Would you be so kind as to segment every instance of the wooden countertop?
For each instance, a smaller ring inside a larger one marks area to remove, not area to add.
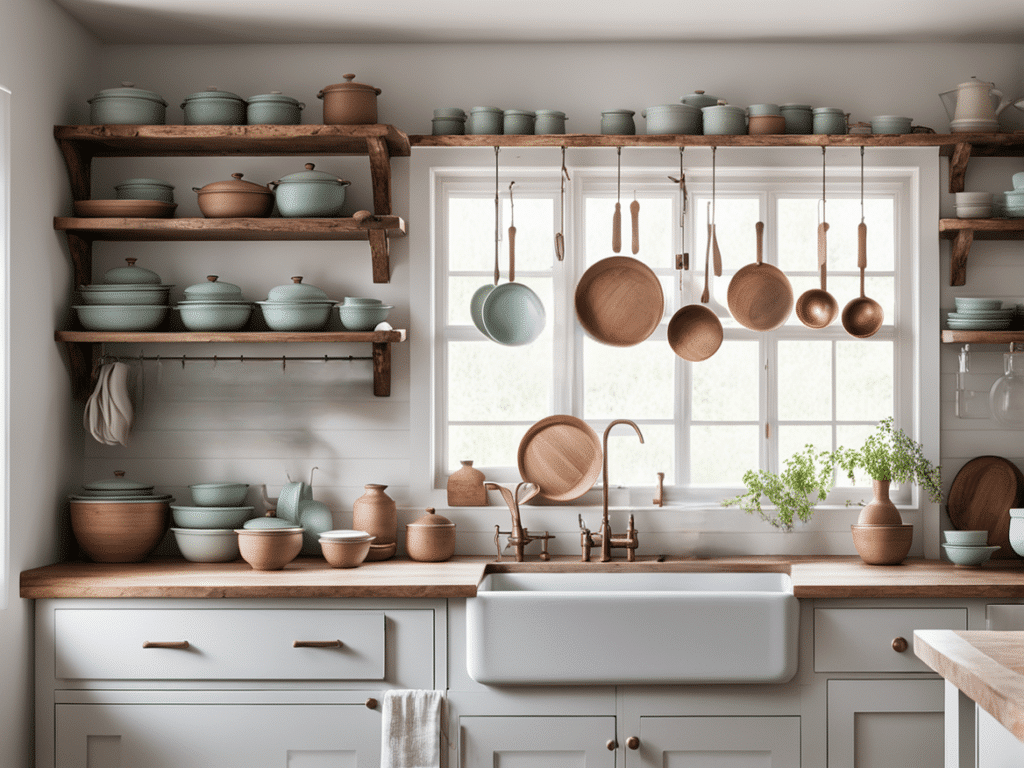
[[[546,563],[532,558],[521,564],[507,559],[498,564],[490,557],[457,557],[442,563],[421,563],[403,559],[366,563],[354,569],[334,569],[318,558],[299,558],[281,571],[255,572],[244,561],[222,564],[201,564],[172,559],[133,564],[61,563],[22,572],[19,592],[23,598],[121,598],[144,597],[192,598],[353,598],[453,598],[472,597],[486,572],[509,570],[550,571],[769,571],[790,573],[798,598],[1024,598],[1024,560],[992,561],[977,569],[959,568],[937,560],[909,559],[900,566],[868,566],[855,556],[831,557],[775,557],[759,556],[704,559],[685,558],[660,560],[640,558],[635,562],[583,563],[574,558],[557,557]]]
[[[982,631],[914,630],[914,653],[929,666],[989,713],[1020,740],[1024,742],[1024,631]]]

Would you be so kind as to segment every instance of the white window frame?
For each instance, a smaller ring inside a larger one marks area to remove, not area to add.
[[[867,149],[866,165],[868,177],[903,184],[905,205],[900,250],[915,254],[897,280],[912,293],[905,332],[912,334],[910,359],[897,360],[897,387],[909,389],[910,414],[900,414],[901,425],[914,439],[924,444],[927,457],[939,463],[938,302],[940,273],[938,240],[934,224],[938,216],[939,158],[934,148]],[[444,374],[436,353],[442,341],[438,320],[439,273],[438,254],[444,233],[439,221],[434,192],[445,177],[470,171],[493,180],[493,148],[446,148],[414,153],[410,176],[411,202],[411,214],[428,217],[430,231],[410,240],[410,249],[416,253],[418,244],[432,256],[412,270],[413,284],[430,286],[430,292],[412,292],[411,311],[430,332],[413,342],[412,361],[431,371],[430,391],[413,396],[413,486],[444,508],[445,492],[436,466],[438,377]],[[725,509],[700,500],[671,506],[671,523],[648,523],[647,530],[671,528],[688,541],[695,536],[714,541],[717,532],[731,536],[765,529],[764,523],[736,509]],[[754,167],[777,178],[787,172],[810,178],[821,170],[821,153],[811,148],[776,148],[718,151],[717,166],[720,180]],[[506,149],[501,154],[502,177],[519,179],[535,173],[557,183],[559,168],[558,148]],[[856,521],[856,510],[819,505],[819,511],[830,509],[835,515],[817,515],[805,530],[818,541],[813,551],[841,551],[848,548],[849,523]],[[678,173],[678,149],[626,149],[623,165],[631,174],[655,177]],[[900,505],[906,522],[921,526],[926,556],[937,557],[938,509],[915,489],[908,503]],[[859,148],[833,148],[828,151],[829,188],[843,184],[859,189]],[[574,177],[614,174],[614,156],[609,149],[569,149]],[[651,512],[652,521],[663,519],[663,514],[651,505],[651,487],[613,489],[613,503]],[[690,189],[710,177],[711,151],[688,147],[685,161]],[[840,548],[819,545],[833,539],[845,542]],[[768,545],[768,552],[780,552],[778,545]],[[757,544],[747,551],[758,552]]]

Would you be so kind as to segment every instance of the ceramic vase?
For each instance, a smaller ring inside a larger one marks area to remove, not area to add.
[[[463,460],[461,468],[450,475],[447,484],[447,498],[449,506],[488,506],[488,499],[486,490],[484,486],[485,476],[480,470],[473,468],[473,461]]]
[[[872,480],[873,500],[862,509],[858,521],[858,525],[902,525],[902,518],[896,506],[889,498],[890,480]]]
[[[374,543],[379,546],[395,543],[397,538],[397,515],[396,502],[385,493],[386,485],[374,484],[366,484],[365,493],[353,503],[353,529],[364,531],[376,537]]]

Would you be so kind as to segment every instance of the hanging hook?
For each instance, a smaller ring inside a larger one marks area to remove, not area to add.
[[[865,218],[864,211],[864,160],[865,148],[862,144],[860,148],[860,192],[861,222],[863,223]]]
[[[562,145],[561,150],[561,171],[564,176],[565,180],[571,181],[571,179],[565,163],[565,159],[566,147]]]
[[[287,359],[285,355],[282,355],[281,361],[282,363],[282,371],[286,371],[286,361]]]

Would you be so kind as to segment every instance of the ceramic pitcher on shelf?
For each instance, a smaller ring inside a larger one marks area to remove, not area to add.
[[[973,76],[970,81],[958,85],[956,89],[942,93],[940,97],[951,121],[951,131],[956,132],[998,130],[998,116],[1012,101],[995,88],[993,83],[982,81]]]

